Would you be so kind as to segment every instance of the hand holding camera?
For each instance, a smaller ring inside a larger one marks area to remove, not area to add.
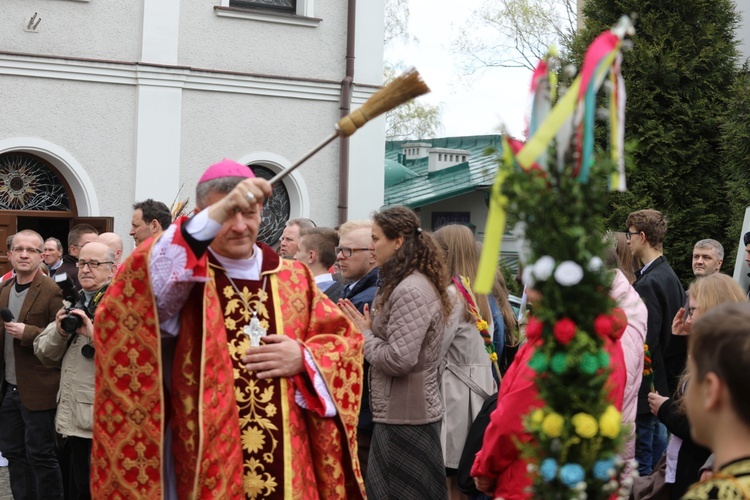
[[[61,309],[56,316],[56,320],[58,331],[66,335],[77,333],[89,339],[93,339],[93,324],[82,304],[78,303],[73,306]]]

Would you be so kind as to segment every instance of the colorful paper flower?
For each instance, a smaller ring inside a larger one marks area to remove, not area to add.
[[[612,336],[614,325],[614,319],[610,315],[604,314],[599,314],[594,320],[593,326],[594,330],[600,337],[605,338],[609,338]]]
[[[572,417],[571,421],[577,434],[581,437],[587,439],[593,438],[598,433],[598,427],[596,419],[588,413],[578,413]]]
[[[481,319],[476,322],[477,329],[481,332],[488,329],[489,326],[486,320]]]
[[[559,342],[563,345],[567,345],[575,336],[577,327],[574,321],[568,318],[562,318],[556,322],[553,328],[553,333],[558,342]]]
[[[610,364],[610,356],[606,351],[602,350],[598,353],[600,367],[604,369],[608,368]]]
[[[628,325],[628,320],[626,315],[623,309],[617,307],[612,310],[611,316],[613,319],[613,330],[612,334],[613,338],[617,339],[621,338],[625,331]]]
[[[565,373],[567,371],[568,363],[568,358],[565,352],[558,352],[553,355],[550,360],[550,368],[554,373],[559,374]]]
[[[553,458],[547,458],[543,460],[539,469],[540,474],[545,482],[550,482],[556,478],[558,468],[557,463]]]
[[[530,315],[526,327],[526,336],[528,340],[534,340],[538,338],[542,335],[544,324],[535,317]]]
[[[581,482],[585,480],[585,471],[579,464],[573,463],[563,465],[560,469],[560,478],[563,483],[570,488],[574,488]]]
[[[621,414],[613,405],[609,405],[599,419],[599,426],[601,435],[608,438],[613,439],[617,437],[620,431],[621,425]]]
[[[536,351],[529,361],[528,366],[538,373],[541,373],[547,371],[549,364],[548,360],[547,355],[540,351]]]
[[[543,433],[549,437],[554,438],[558,437],[561,435],[564,423],[564,420],[562,416],[554,412],[549,414],[543,419],[541,427]]]
[[[562,286],[573,286],[579,283],[583,277],[583,270],[580,265],[573,261],[565,261],[560,263],[554,273],[555,280]]]
[[[592,272],[596,272],[600,271],[603,266],[603,262],[601,258],[599,256],[595,256],[590,259],[588,264],[587,266],[588,270]]]
[[[531,417],[531,421],[536,424],[541,424],[544,418],[544,411],[540,409],[537,409],[532,412]]]
[[[493,362],[497,362],[498,360],[498,356],[496,352],[491,352],[489,356],[491,361]]]
[[[535,278],[542,281],[545,281],[550,278],[554,270],[555,264],[554,259],[550,256],[542,256],[533,266],[533,273]]]
[[[582,356],[578,366],[580,371],[585,374],[589,375],[593,375],[600,368],[599,362],[599,358],[596,354],[588,353],[584,353]]]
[[[522,280],[525,285],[529,287],[534,287],[535,283],[533,271],[534,271],[533,266],[529,266],[524,268],[522,274]]]
[[[608,481],[615,473],[615,465],[613,459],[607,459],[605,460],[599,460],[594,463],[592,470],[593,476],[597,479],[604,481]]]

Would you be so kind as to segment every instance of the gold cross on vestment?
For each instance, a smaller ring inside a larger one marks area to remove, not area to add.
[[[138,379],[141,374],[150,375],[153,373],[154,369],[153,365],[147,364],[142,366],[137,363],[137,358],[140,356],[136,349],[132,349],[126,354],[131,363],[126,367],[119,365],[115,367],[114,372],[117,377],[121,377],[125,375],[129,376],[130,378],[129,388],[134,392],[138,392],[141,388],[141,384]]]
[[[129,470],[134,468],[138,469],[138,474],[137,479],[140,484],[146,484],[149,480],[149,476],[145,473],[145,469],[149,467],[154,469],[159,467],[160,463],[159,459],[155,457],[148,459],[147,460],[144,454],[146,447],[144,444],[139,442],[135,447],[137,455],[135,459],[125,458],[122,463],[124,467]]]

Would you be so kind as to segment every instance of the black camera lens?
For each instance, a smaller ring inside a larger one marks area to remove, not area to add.
[[[86,344],[82,346],[81,352],[84,357],[88,359],[90,359],[94,357],[95,353],[95,349],[92,345],[88,344]]]
[[[83,322],[81,318],[72,314],[68,314],[60,320],[61,327],[67,334],[73,333],[80,327],[82,326]]]

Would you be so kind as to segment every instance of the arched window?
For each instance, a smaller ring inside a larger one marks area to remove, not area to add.
[[[71,207],[64,181],[46,161],[32,154],[24,152],[9,152],[0,154],[0,210],[64,211],[70,211]]]
[[[290,218],[291,209],[290,196],[283,182],[278,182],[274,184],[271,198],[264,203],[261,215],[262,219],[257,240],[271,246],[279,242],[286,223]],[[277,173],[272,170],[262,165],[250,165],[249,167],[257,177],[269,180]]]

